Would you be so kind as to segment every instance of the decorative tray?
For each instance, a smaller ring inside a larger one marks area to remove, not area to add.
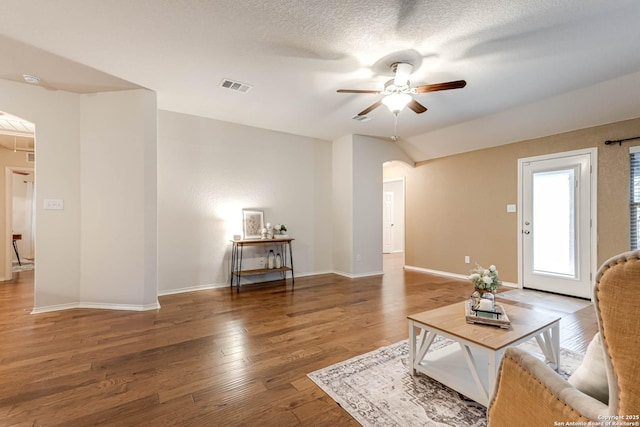
[[[474,310],[471,306],[472,305],[471,301],[466,301],[466,323],[474,323],[491,325],[506,329],[510,328],[510,321],[504,308],[501,304],[495,303],[495,311]]]

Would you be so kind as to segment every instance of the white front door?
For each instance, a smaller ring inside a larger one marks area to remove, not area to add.
[[[520,199],[520,243],[519,248],[521,261],[520,280],[523,287],[591,299],[593,269],[596,253],[595,228],[595,176],[592,172],[597,153],[594,149],[519,160],[521,188],[519,189]]]
[[[393,235],[393,229],[394,193],[385,191],[383,194],[383,253],[389,253],[393,251],[394,244]]]

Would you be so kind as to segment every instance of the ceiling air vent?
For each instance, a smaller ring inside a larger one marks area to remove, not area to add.
[[[242,93],[247,93],[252,87],[250,85],[228,79],[223,79],[220,85],[221,87]]]

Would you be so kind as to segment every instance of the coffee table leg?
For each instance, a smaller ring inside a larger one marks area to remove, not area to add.
[[[409,352],[410,374],[415,377],[416,372],[415,365],[416,343],[416,328],[413,320],[409,320]]]
[[[421,363],[428,351],[436,336],[436,332],[422,329],[419,335],[416,349],[417,353],[415,356],[415,359],[417,364]]]
[[[560,354],[559,350],[560,346],[559,341],[559,321],[550,328],[544,331],[539,335],[535,337],[537,342],[543,353],[549,366],[554,370],[558,371],[560,364]]]
[[[459,343],[464,357],[478,389],[481,394],[482,399],[477,402],[486,406],[488,405],[489,397],[489,393],[492,389],[493,382],[495,382],[496,369],[495,354],[489,356],[488,369],[488,390],[483,384],[478,371],[475,359],[469,347],[461,343]]]
[[[559,327],[559,322],[557,322],[551,329],[544,332],[545,338],[550,344],[551,355],[550,362],[551,367],[558,372],[560,365],[560,360]]]
[[[494,389],[500,362],[502,357],[502,351],[496,351],[489,354],[488,361],[488,386],[487,390],[488,394],[487,396],[489,400]]]
[[[411,370],[410,368],[411,375],[415,375],[417,370],[414,368],[422,362],[437,334],[433,331],[429,331],[422,324],[414,322],[413,320],[409,320],[409,361],[411,364]],[[419,334],[416,333],[417,330],[420,330]]]

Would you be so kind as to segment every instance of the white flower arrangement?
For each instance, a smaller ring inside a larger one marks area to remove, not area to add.
[[[281,234],[285,234],[287,230],[286,226],[283,224],[276,224],[274,227],[274,231],[277,233]]]
[[[476,265],[476,268],[472,269],[470,274],[468,278],[474,285],[476,289],[481,290],[485,290],[491,292],[496,291],[502,284],[498,276],[498,272],[494,264],[487,269],[479,265]]]

